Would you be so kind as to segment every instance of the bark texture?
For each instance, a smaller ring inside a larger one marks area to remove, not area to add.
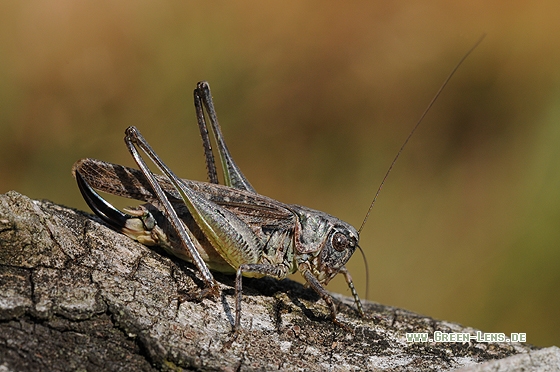
[[[339,319],[354,329],[353,333],[335,326],[329,319],[328,308],[310,289],[290,280],[244,279],[242,322],[243,330],[236,335],[231,333],[235,309],[233,298],[233,278],[215,273],[223,292],[217,300],[206,299],[195,301],[180,299],[199,293],[201,282],[192,266],[158,251],[141,245],[99,223],[94,216],[45,201],[34,201],[13,191],[0,196],[0,371],[43,370],[57,371],[78,370],[222,370],[226,371],[273,370],[444,370],[472,366],[485,361],[536,351],[533,346],[517,343],[407,343],[405,332],[466,332],[474,334],[474,329],[371,302],[363,303],[368,319],[357,317],[351,298],[336,296],[339,306]]]

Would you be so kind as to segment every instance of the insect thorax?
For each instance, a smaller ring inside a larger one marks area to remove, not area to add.
[[[294,239],[295,243],[296,259],[300,267],[300,271],[306,267],[322,284],[326,284],[334,277],[350,258],[358,245],[358,232],[353,226],[335,217],[323,212],[297,206],[294,211],[298,217],[298,224]]]

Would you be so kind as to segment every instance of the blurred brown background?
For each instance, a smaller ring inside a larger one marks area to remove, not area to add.
[[[206,175],[192,101],[192,91],[198,80],[209,80],[224,133],[235,159],[260,194],[326,211],[359,227],[375,191],[402,142],[452,67],[484,32],[488,36],[459,70],[399,159],[362,234],[361,244],[369,258],[372,300],[494,332],[526,332],[528,342],[541,346],[560,345],[560,26],[558,1],[386,2],[273,2],[242,1],[212,5],[187,1],[156,2],[68,1],[1,2],[0,9],[0,192],[12,190],[88,211],[69,172],[74,161],[85,156],[133,166],[122,140],[125,127],[135,124],[172,169],[185,178],[205,180]],[[348,264],[360,292],[365,293],[364,266],[358,254]],[[328,289],[350,295],[343,280],[336,279]],[[121,200],[119,206],[135,203]]]

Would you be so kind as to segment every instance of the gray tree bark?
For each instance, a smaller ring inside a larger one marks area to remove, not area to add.
[[[445,370],[476,365],[484,361],[505,358],[512,355],[535,352],[536,348],[522,343],[407,343],[406,332],[459,332],[476,333],[474,329],[371,302],[364,302],[367,319],[358,317],[350,298],[338,296],[340,319],[354,329],[353,334],[331,323],[326,305],[309,289],[290,280],[244,279],[242,330],[235,336],[231,331],[234,317],[233,278],[215,273],[222,292],[218,300],[180,301],[186,295],[199,293],[201,282],[192,266],[157,250],[152,250],[98,223],[96,217],[46,201],[34,201],[13,191],[0,196],[0,371],[46,370],[55,371],[80,370],[222,370],[226,371],[251,370]]]

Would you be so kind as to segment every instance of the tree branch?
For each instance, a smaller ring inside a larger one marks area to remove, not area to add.
[[[0,195],[0,371],[4,365],[9,370],[173,370],[181,368],[188,370],[212,369],[227,370],[402,370],[451,369],[522,353],[535,352],[536,348],[521,343],[407,343],[406,332],[467,332],[473,335],[477,330],[371,302],[364,302],[367,319],[358,318],[351,298],[337,296],[340,320],[355,330],[353,334],[333,324],[325,304],[309,289],[290,280],[244,279],[242,330],[236,337],[231,332],[234,317],[233,278],[215,273],[221,288],[221,296],[217,300],[181,301],[185,296],[199,293],[201,282],[191,265],[139,244],[99,223],[90,215],[45,201],[31,200],[15,192]]]

